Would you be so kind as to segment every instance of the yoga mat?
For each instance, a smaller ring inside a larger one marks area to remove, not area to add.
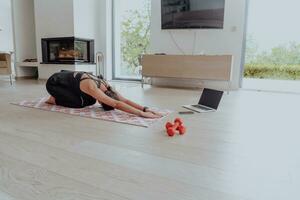
[[[140,117],[121,111],[117,110],[109,111],[104,111],[99,104],[95,104],[95,105],[79,109],[69,108],[64,107],[45,103],[48,98],[41,98],[36,100],[30,101],[25,100],[18,103],[11,103],[14,105],[25,107],[38,109],[46,111],[57,112],[77,116],[89,118],[102,120],[132,125],[143,127],[148,127],[154,123],[159,121],[165,117],[172,112],[169,110],[160,110],[160,113],[165,116],[159,119],[148,119]]]

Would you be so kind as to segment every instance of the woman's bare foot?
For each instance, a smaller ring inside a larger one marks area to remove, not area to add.
[[[55,105],[56,103],[55,102],[55,98],[51,96],[50,96],[46,102],[46,103]]]

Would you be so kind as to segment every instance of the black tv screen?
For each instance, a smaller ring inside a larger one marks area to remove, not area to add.
[[[162,24],[162,29],[222,29],[224,24],[224,20],[225,0],[161,0]]]

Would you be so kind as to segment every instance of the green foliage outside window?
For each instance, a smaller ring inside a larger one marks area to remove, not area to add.
[[[277,46],[268,51],[258,52],[258,45],[256,44],[254,39],[250,36],[247,40],[246,58],[244,76],[248,78],[258,78],[279,79],[296,80],[300,80],[300,44],[294,42],[289,43],[291,44]]]
[[[146,12],[139,10],[132,10],[128,11],[128,17],[122,21],[121,45],[122,57],[123,62],[122,64],[126,69],[126,73],[130,74],[139,75],[140,60],[141,56],[146,53],[149,47],[150,41],[150,1],[146,1]]]

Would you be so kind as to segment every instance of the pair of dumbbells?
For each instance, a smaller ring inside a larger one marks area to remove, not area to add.
[[[177,131],[180,135],[184,135],[186,132],[186,128],[183,123],[182,119],[178,118],[177,117],[174,121],[174,124],[170,122],[167,122],[165,126],[168,136],[173,137],[176,133]]]

